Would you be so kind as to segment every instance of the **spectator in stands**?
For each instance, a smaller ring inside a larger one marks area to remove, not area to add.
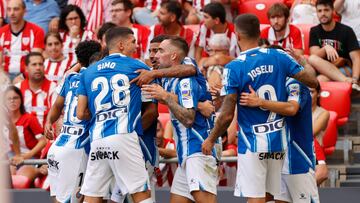
[[[177,36],[184,38],[189,45],[190,49],[188,56],[194,56],[195,35],[192,30],[183,26],[180,22],[180,18],[182,14],[182,8],[180,3],[176,1],[171,1],[167,2],[163,2],[160,9],[158,13],[159,24],[154,25],[150,27],[150,34],[148,38],[148,45],[145,47],[149,47],[149,44],[152,38],[162,34]],[[145,59],[148,59],[148,51],[145,55]]]
[[[63,77],[65,72],[74,64],[77,62],[74,59],[73,55],[69,54],[65,55],[63,53],[63,45],[61,37],[59,33],[56,33],[50,32],[46,34],[45,39],[45,52],[48,57],[45,61],[44,64],[45,75],[48,80],[52,81],[57,83],[61,81]]]
[[[78,43],[82,41],[95,39],[95,34],[91,31],[86,29],[86,19],[84,14],[81,9],[77,6],[73,5],[68,5],[61,11],[59,25],[59,30],[62,37],[64,54],[71,54],[75,57],[75,49]]]
[[[341,14],[341,23],[351,27],[354,31],[357,37],[359,43],[360,45],[360,14],[359,10],[360,6],[360,0],[335,0],[334,5],[335,11],[340,14]]]
[[[315,5],[317,0],[295,0],[292,5],[290,15],[291,13],[291,22],[295,24],[317,24],[320,22],[319,21],[316,15],[316,10]]]
[[[238,46],[234,28],[234,25],[231,23],[226,21],[226,14],[225,9],[222,4],[218,3],[210,3],[205,6],[203,11],[204,13],[204,23],[200,25],[200,29],[199,34],[197,37],[196,44],[195,58],[199,63],[201,56],[209,56],[209,48],[208,41],[213,34],[218,34],[222,33],[226,35],[230,42],[229,55],[235,57],[240,51]]]
[[[0,64],[4,64],[3,69],[4,67],[5,72],[9,73],[11,80],[20,73],[24,73],[25,69],[24,61],[26,54],[32,51],[42,52],[44,45],[44,31],[38,26],[32,23],[26,21],[23,19],[26,10],[25,3],[21,0],[10,0],[7,5],[7,13],[9,24],[1,28],[0,29]]]
[[[5,24],[6,14],[6,3],[8,2],[4,1],[0,1],[0,27],[1,27]]]
[[[118,26],[123,27],[127,27],[133,30],[137,45],[137,49],[133,56],[135,58],[144,58],[144,55],[146,51],[147,41],[150,32],[148,28],[144,26],[137,24],[133,24],[131,20],[133,8],[133,3],[129,0],[114,0],[111,4],[112,22]]]
[[[106,46],[105,35],[106,31],[110,29],[111,28],[116,27],[116,24],[115,24],[111,22],[107,22],[103,24],[99,29],[97,33],[97,38],[101,45],[103,50]]]
[[[358,85],[360,70],[360,50],[355,33],[350,27],[334,21],[333,16],[333,4],[331,0],[318,0],[316,4],[317,14],[320,24],[310,29],[310,43],[309,41],[310,53],[309,62],[321,75],[318,76],[319,81],[327,81],[329,80],[354,83],[353,88],[358,89]]]
[[[45,122],[47,114],[51,106],[56,98],[56,94],[55,90],[56,86],[56,83],[50,81],[45,77],[44,70],[44,59],[41,53],[35,52],[30,52],[26,57],[25,62],[28,75],[25,80],[15,85],[20,89],[23,96],[24,104],[26,112],[30,113],[36,116],[41,126],[43,126]]]
[[[319,88],[313,89],[315,88],[310,88],[310,92],[312,97],[312,110],[313,130],[313,134],[320,144],[321,146],[322,144],[323,135],[327,127],[328,121],[330,117],[330,115],[328,111],[321,107],[319,103],[320,91],[320,86],[317,87]]]
[[[10,116],[11,122],[15,124],[18,132],[20,143],[20,150],[21,154],[19,156],[15,156],[11,158],[11,163],[16,166],[23,162],[24,160],[34,158],[39,158],[41,150],[42,150],[46,143],[45,137],[43,135],[43,130],[37,120],[35,116],[32,115],[25,112],[24,104],[24,100],[21,92],[18,88],[14,86],[10,86],[7,90],[5,94],[5,103]],[[21,166],[16,172],[16,168],[12,168],[12,174],[22,175],[27,177],[32,181],[38,174],[38,170],[33,166]]]
[[[33,23],[41,27],[45,32],[46,34],[48,31],[48,27],[52,20],[56,20],[56,19],[60,14],[60,10],[58,4],[53,0],[24,0],[24,1],[26,5],[26,13],[24,18],[28,21]]]
[[[142,25],[151,26],[155,25],[155,24],[159,23],[157,16],[158,15],[161,4],[166,1],[160,0],[146,0],[144,3],[144,7],[138,7],[134,8],[134,16],[133,16],[136,22]]]
[[[268,18],[271,26],[266,28],[261,31],[261,38],[267,39],[271,45],[278,45],[285,49],[286,48],[293,48],[299,54],[303,54],[303,41],[301,32],[299,28],[294,25],[289,24],[289,18],[290,12],[288,8],[285,4],[281,3],[274,3],[270,8],[267,13]]]

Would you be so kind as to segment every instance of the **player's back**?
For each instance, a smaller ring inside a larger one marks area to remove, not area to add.
[[[287,134],[285,126],[284,117],[275,113],[259,108],[240,106],[239,99],[241,92],[250,92],[249,85],[255,90],[260,97],[268,100],[279,101],[286,101],[286,93],[285,84],[287,76],[291,76],[302,70],[302,67],[298,64],[289,56],[285,52],[275,49],[256,48],[240,53],[240,56],[228,64],[224,70],[224,86],[222,94],[227,94],[238,93],[238,122],[240,126],[239,137],[239,153],[245,153],[246,149],[256,152],[274,152],[283,151],[287,146],[286,137]]]
[[[287,125],[290,131],[290,138],[288,148],[288,154],[286,158],[290,161],[284,166],[283,172],[289,174],[294,174],[307,173],[310,167],[314,169],[315,165],[315,159],[313,147],[314,147],[313,143],[312,118],[312,101],[309,89],[304,85],[298,81],[293,78],[288,79],[286,84],[289,100],[294,100],[298,102],[300,107],[296,115],[295,116],[287,117],[286,118]]]
[[[141,125],[141,89],[135,84],[130,84],[130,81],[139,75],[135,71],[139,69],[149,69],[145,64],[140,61],[130,58],[120,54],[112,54],[92,65],[88,68],[82,76],[81,82],[85,87],[79,88],[78,93],[81,94],[86,95],[88,99],[88,106],[92,116],[92,126],[90,130],[93,140],[117,134],[130,133],[135,130],[139,136],[143,133]]]

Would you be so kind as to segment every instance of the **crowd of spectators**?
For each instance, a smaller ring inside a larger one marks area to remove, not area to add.
[[[219,110],[222,102],[219,98],[222,81],[223,67],[241,53],[231,19],[241,11],[241,2],[234,0],[196,0],[192,1],[138,0],[104,0],[100,1],[88,0],[1,0],[0,5],[0,62],[3,72],[15,86],[1,88],[5,93],[5,101],[9,122],[6,137],[10,146],[8,154],[14,166],[25,159],[38,158],[46,143],[43,133],[43,126],[48,112],[56,96],[56,87],[60,85],[67,72],[76,68],[75,48],[79,42],[87,40],[97,40],[104,44],[104,33],[112,27],[121,26],[130,28],[134,31],[137,47],[133,56],[153,67],[156,48],[151,48],[150,41],[155,37],[163,34],[181,36],[186,40],[190,47],[189,56],[195,58],[199,65],[200,70],[208,80],[210,90],[214,99],[215,112]],[[266,11],[270,25],[264,25],[261,34],[263,44],[279,46],[301,57],[300,62],[307,59],[317,72],[319,81],[336,81],[352,83],[354,91],[359,91],[360,57],[360,0],[339,0],[318,6],[317,0],[293,0],[274,4]],[[320,144],[329,118],[329,113],[318,105],[319,89],[311,89],[313,100],[313,127],[314,135]],[[163,125],[159,121],[157,138],[160,156],[164,158],[176,157],[175,146],[171,131],[171,124]],[[223,140],[223,156],[236,156],[237,125],[234,121]],[[161,164],[153,178],[158,186],[171,185],[172,176],[176,167],[172,164]],[[222,176],[221,185],[233,185],[236,164],[222,164]],[[11,167],[12,174],[22,174],[32,180],[40,173],[36,167]],[[315,26],[311,29],[309,42],[304,41],[304,33],[297,24],[311,24]],[[310,56],[303,57],[306,42],[310,48]]]

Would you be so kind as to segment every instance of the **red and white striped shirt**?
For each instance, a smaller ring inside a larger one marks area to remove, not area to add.
[[[197,46],[203,48],[203,51],[202,56],[204,57],[208,56],[209,44],[208,46],[209,39],[213,36],[211,35],[215,34],[212,30],[207,28],[205,24],[201,24],[200,27],[199,35],[197,36],[196,45]],[[228,22],[226,22],[227,24],[227,28],[225,32],[222,34],[226,34],[230,42],[229,54],[234,57],[238,56],[240,53],[240,49],[237,42],[237,38],[235,32],[235,28],[233,24]]]
[[[179,36],[185,39],[189,46],[189,51],[188,56],[190,57],[194,57],[195,47],[196,38],[196,34],[189,28],[185,28],[184,26],[181,26],[181,30]],[[150,27],[150,34],[148,38],[148,42],[146,47],[150,47],[150,41],[155,37],[161,35],[166,34],[164,28],[161,24],[157,24]],[[146,50],[145,59],[148,59],[149,57],[149,50]]]
[[[76,46],[75,45],[72,38],[70,36],[68,32],[60,32],[61,38],[62,36],[63,46],[63,54],[66,55],[73,55],[76,61],[77,59],[76,60],[75,50]],[[88,40],[94,40],[96,39],[96,35],[92,31],[88,30],[86,30],[80,33],[80,42]]]
[[[144,56],[147,50],[148,36],[149,38],[150,31],[147,27],[137,24],[133,24],[132,26],[132,30],[136,39],[137,46],[137,50],[135,54],[132,56],[135,58],[144,58]]]
[[[14,35],[11,31],[10,25],[9,24],[0,28],[0,50],[3,54],[4,64],[4,70],[9,73],[25,73],[25,56],[34,48],[39,48],[44,49],[44,31],[38,26],[34,24],[29,22],[25,22],[25,25],[23,29],[18,35]]]
[[[76,5],[81,8],[85,16],[88,21],[92,26],[93,20],[97,19],[93,18],[90,16],[98,15],[100,14],[99,10],[101,10],[101,13],[102,17],[100,23],[109,22],[111,21],[111,13],[110,8],[111,10],[111,4],[112,0],[68,0],[68,4]],[[92,18],[91,21],[88,20]]]
[[[6,17],[6,8],[7,0],[1,0],[0,3],[0,18],[3,18],[3,21]]]
[[[43,129],[40,125],[38,121],[35,116],[31,114],[25,113],[16,121],[15,125],[17,129],[18,135],[19,136],[20,148],[21,153],[25,153],[28,152],[34,148],[38,142],[38,139],[40,139],[43,133]],[[38,157],[40,156],[40,152],[37,156]]]
[[[152,11],[154,11],[160,9],[161,5],[161,4],[163,0],[146,0],[144,4],[144,7]]]
[[[272,27],[268,27],[262,30],[261,33],[261,38],[266,39],[268,40],[271,45],[278,45],[284,48],[291,48],[300,49],[304,50],[304,44],[302,36],[302,33],[300,29],[294,25],[290,24],[290,25],[286,27],[285,33],[284,37],[280,40],[277,40],[275,34],[274,30]]]
[[[46,119],[46,117],[51,107],[55,100],[57,95],[55,90],[56,88],[56,83],[54,82],[49,81],[48,79],[44,78],[41,88],[36,91],[35,92],[30,89],[29,81],[30,80],[26,79],[21,82],[16,84],[15,86],[16,86],[21,90],[24,100],[24,105],[27,112],[32,114],[35,115],[41,125],[44,126]]]
[[[44,61],[45,73],[46,78],[49,80],[57,83],[61,81],[64,76],[64,74],[72,65],[76,63],[72,54],[65,56],[63,60],[59,61],[54,61],[50,59],[49,58]]]
[[[188,0],[188,2],[192,2],[192,6],[198,11],[201,11],[205,6],[206,5],[212,2],[210,1],[212,0]]]

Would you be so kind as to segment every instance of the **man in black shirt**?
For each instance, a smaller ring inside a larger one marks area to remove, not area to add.
[[[358,89],[358,83],[360,71],[360,48],[354,31],[348,26],[334,21],[332,17],[334,9],[332,0],[318,0],[316,4],[316,9],[320,24],[310,29],[310,40],[309,44],[310,48],[310,53],[309,62],[320,74],[318,77],[319,81],[327,81],[331,80],[333,81],[350,82],[354,84],[353,88]]]

